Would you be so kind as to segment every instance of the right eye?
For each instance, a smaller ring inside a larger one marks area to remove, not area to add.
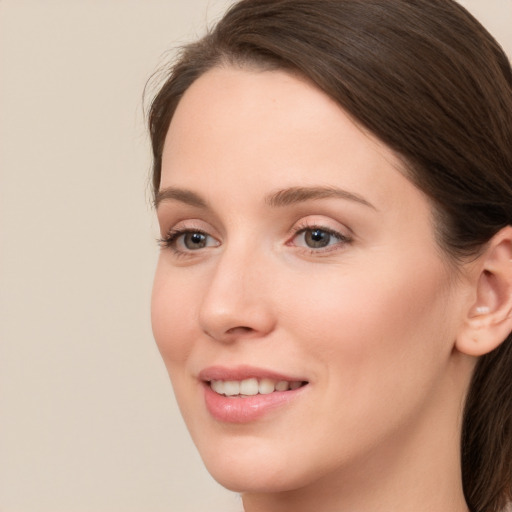
[[[200,230],[172,230],[164,239],[160,240],[160,245],[165,248],[169,248],[178,253],[183,253],[200,250],[201,249],[211,247],[216,247],[220,245],[218,241],[210,235]]]
[[[178,239],[183,245],[186,249],[191,250],[195,250],[203,248],[207,246],[208,240],[208,235],[201,232],[186,232],[181,235]]]

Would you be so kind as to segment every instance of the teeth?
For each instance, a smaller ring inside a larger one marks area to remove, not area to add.
[[[240,382],[240,394],[252,396],[258,394],[259,387],[258,384],[258,380],[255,378],[249,378],[251,379],[246,379]]]
[[[269,394],[275,391],[285,391],[298,389],[302,385],[302,381],[275,381],[271,379],[265,378],[259,380],[255,378],[251,378],[240,381],[230,381],[214,380],[210,382],[211,388],[216,393],[227,396],[254,396],[258,394]]]
[[[224,382],[222,381],[211,381],[211,386],[212,390],[219,394],[224,394]]]
[[[240,394],[240,382],[238,381],[225,381],[224,384],[224,394],[229,395],[227,396],[232,396]]]
[[[262,394],[269,394],[275,391],[275,382],[269,379],[263,378],[259,383],[259,393]]]
[[[290,384],[286,381],[280,381],[276,383],[275,388],[276,391],[286,391],[290,388]],[[300,386],[300,383],[299,384]]]

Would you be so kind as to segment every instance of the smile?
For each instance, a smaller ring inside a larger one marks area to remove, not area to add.
[[[307,397],[310,381],[296,375],[292,376],[265,369],[242,365],[234,367],[217,366],[206,368],[199,373],[198,378],[202,384],[204,403],[208,412],[216,421],[232,424],[244,424],[256,421],[283,408],[290,407],[292,403],[300,403],[302,395]]]
[[[213,380],[209,382],[211,389],[216,393],[228,397],[246,397],[258,395],[267,395],[276,392],[292,391],[297,389],[306,383],[299,381],[274,380],[267,378],[249,378],[242,380]]]

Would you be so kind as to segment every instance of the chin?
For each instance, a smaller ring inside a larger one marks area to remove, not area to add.
[[[221,485],[227,489],[239,493],[276,493],[288,491],[302,487],[307,483],[295,478],[294,475],[288,474],[287,469],[270,470],[266,467],[261,467],[261,463],[253,462],[247,467],[239,465],[235,465],[230,468],[222,467],[216,464],[205,465],[213,478]]]
[[[210,446],[205,449],[199,446],[200,454],[207,469],[213,478],[222,486],[232,491],[240,493],[273,493],[289,491],[303,487],[318,479],[321,468],[314,471],[310,467],[306,474],[298,463],[296,450],[283,450],[282,441],[280,448],[272,443],[267,444],[261,440],[247,438],[243,440],[235,438],[226,444],[231,446],[226,450]]]

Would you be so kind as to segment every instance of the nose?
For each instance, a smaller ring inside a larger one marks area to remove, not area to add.
[[[267,335],[274,329],[276,321],[275,310],[272,306],[270,269],[261,256],[247,254],[247,250],[233,251],[225,250],[217,258],[210,271],[208,280],[204,284],[206,290],[200,305],[199,316],[200,327],[209,337],[220,342],[229,343],[239,339],[256,338],[261,338]]]

